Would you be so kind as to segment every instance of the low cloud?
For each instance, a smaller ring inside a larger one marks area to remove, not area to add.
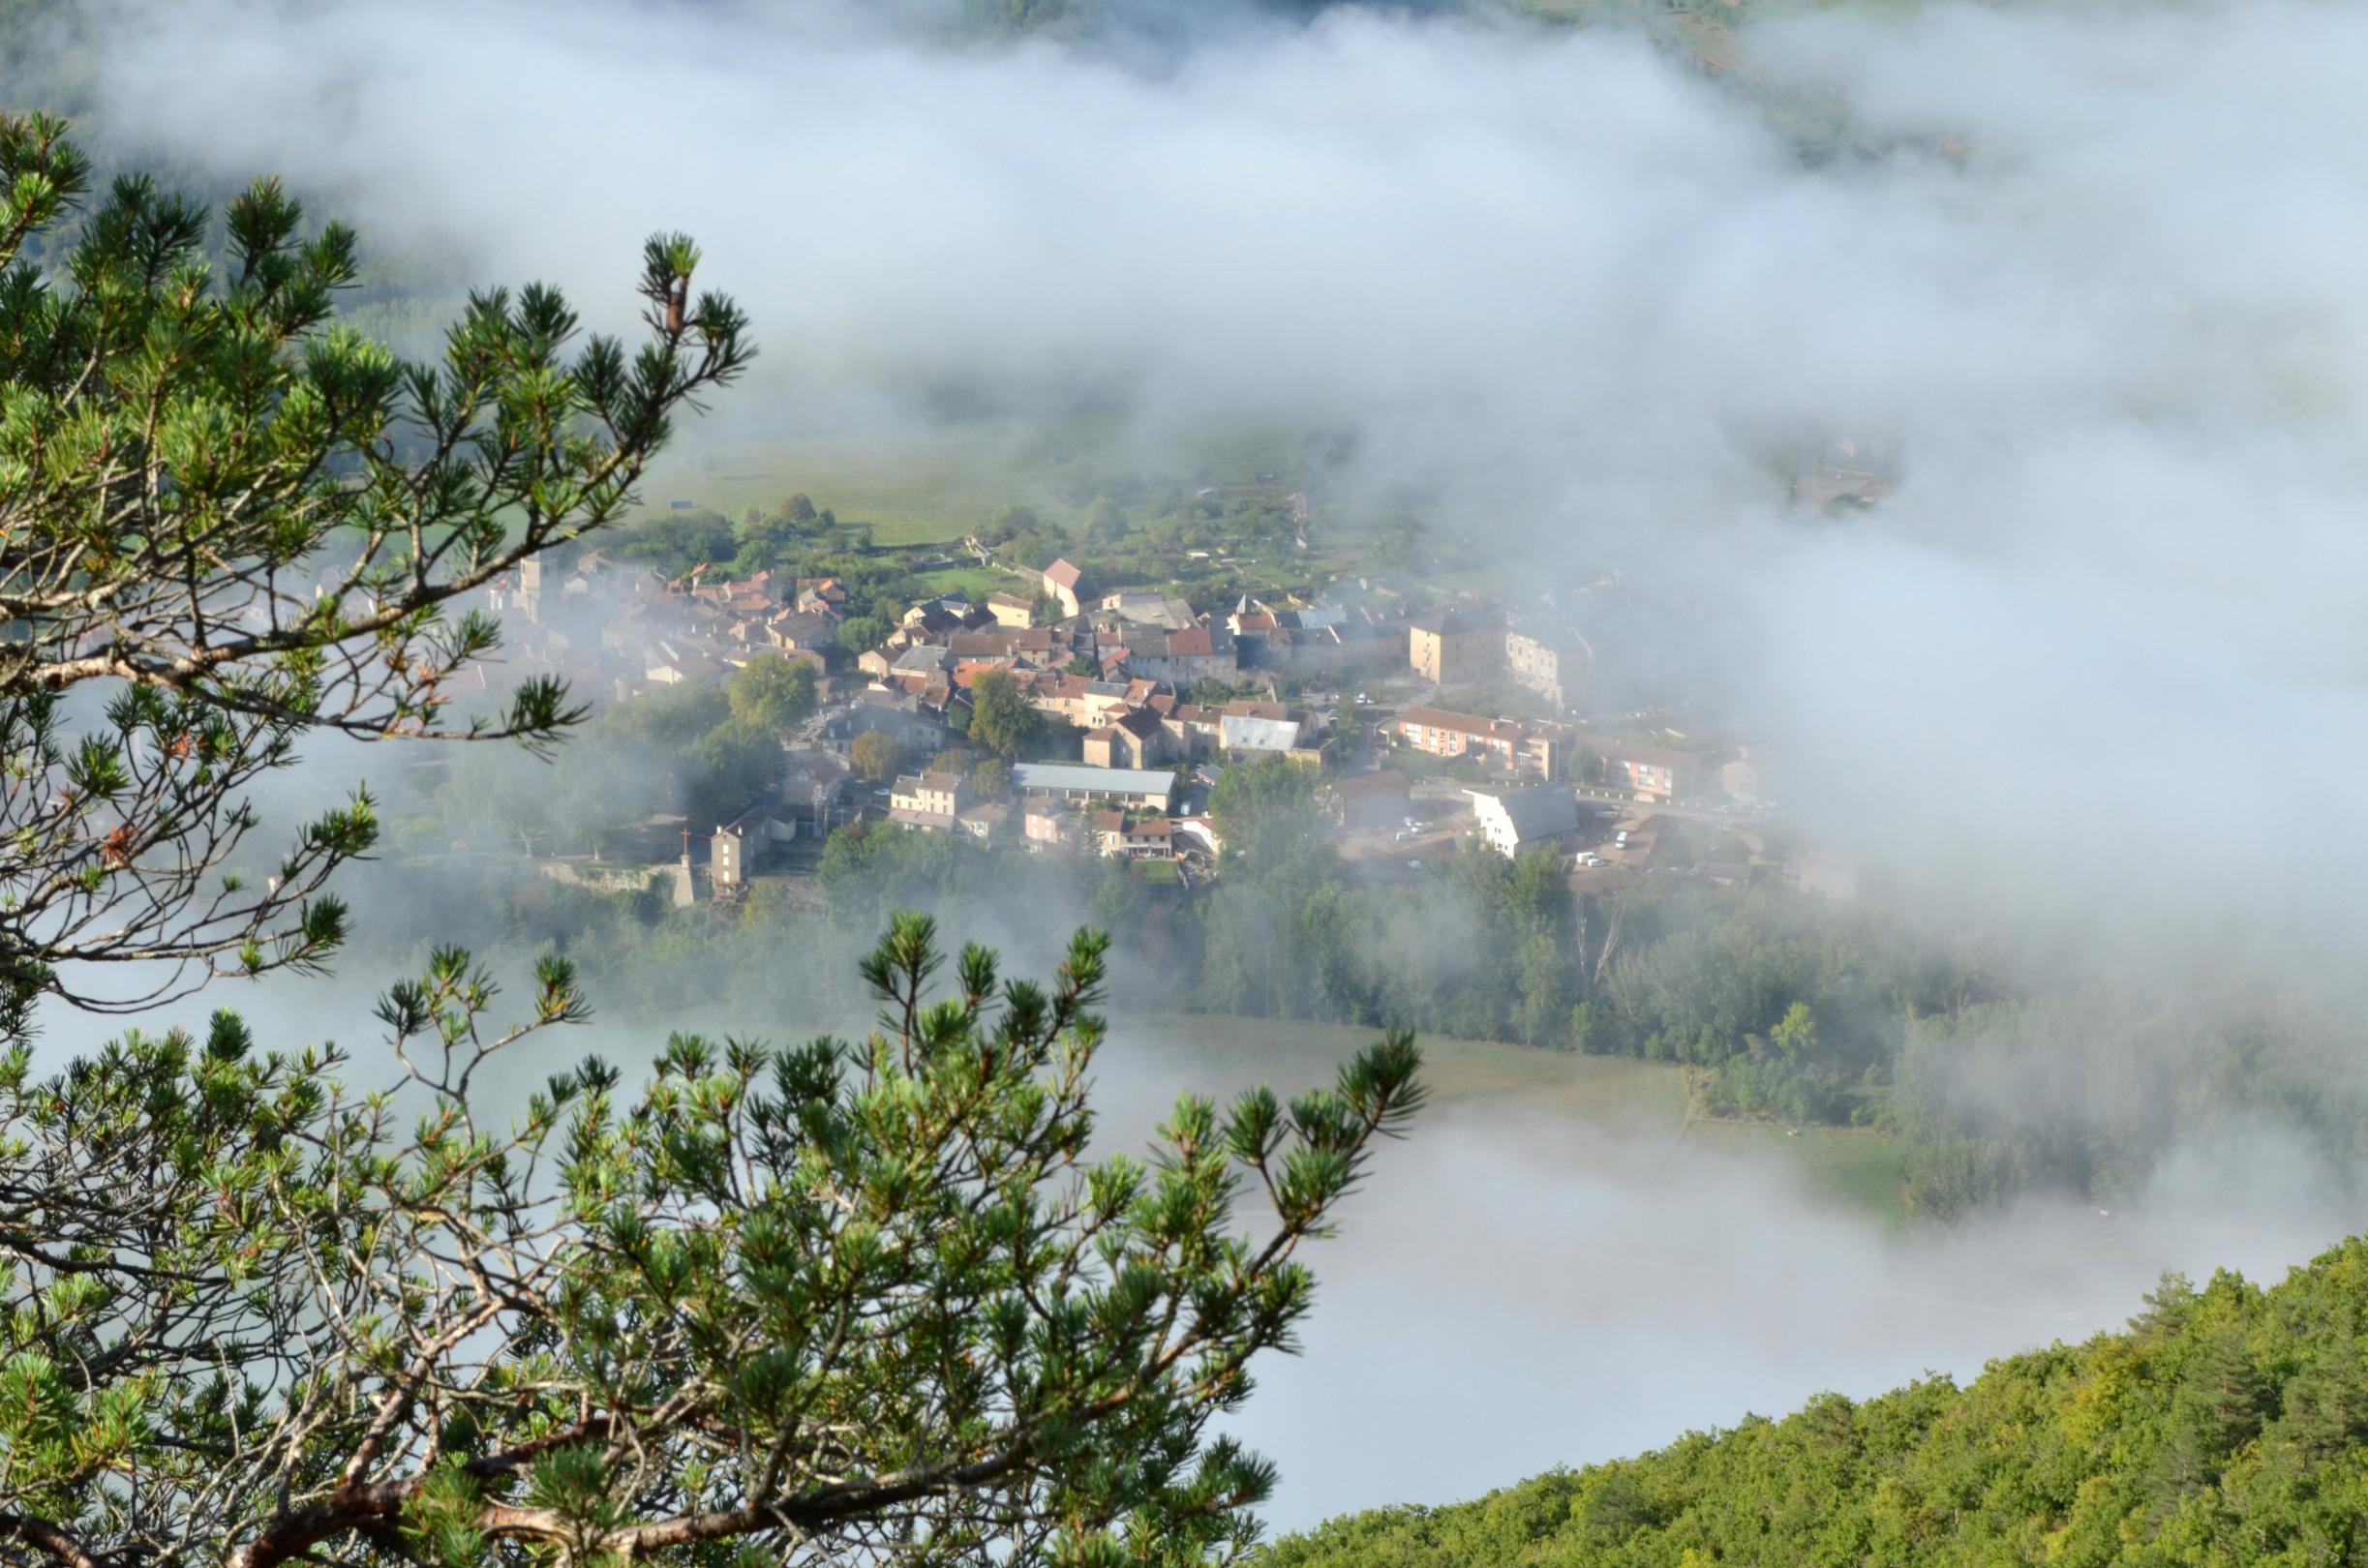
[[[1274,1521],[1294,1529],[1342,1512],[1398,1502],[1441,1503],[1476,1495],[1557,1464],[1590,1463],[1667,1445],[1685,1431],[1731,1427],[1747,1412],[1780,1416],[1821,1391],[1867,1399],[1934,1372],[1969,1380],[1995,1355],[2123,1326],[2166,1269],[2203,1279],[2221,1265],[2272,1281],[2355,1225],[2280,1138],[2177,1156],[2129,1213],[2041,1202],[1942,1231],[1886,1232],[1802,1187],[1797,1166],[1781,1158],[1717,1155],[1657,1135],[1625,1138],[1483,1105],[1442,1115],[1385,1161],[1344,1222],[1342,1239],[1311,1253],[1323,1288],[1304,1356],[1268,1367],[1242,1429],[1284,1471]],[[2254,1179],[2231,1191],[2228,1170],[2251,1169]]]
[[[2341,995],[2368,863],[2368,628],[2353,606],[2368,567],[2368,14],[2322,3],[1824,12],[1745,30],[1740,80],[1716,82],[1640,36],[1340,8],[1301,21],[1240,9],[1140,48],[955,45],[928,8],[390,3],[192,0],[106,10],[87,129],[109,152],[225,181],[274,168],[430,288],[546,276],[616,325],[641,237],[661,226],[700,236],[710,281],[744,297],[766,349],[760,376],[707,427],[735,436],[921,424],[954,400],[1017,418],[1113,408],[1148,448],[1216,420],[1357,432],[1345,491],[1420,481],[1445,524],[1534,587],[1625,566],[1681,605],[1672,634],[1736,734],[1760,743],[1786,806],[1904,901],[2061,936],[2210,991],[2219,974]],[[1271,1372],[1251,1432],[1287,1462],[1286,1523],[1389,1498],[1443,1499],[1837,1387],[1855,1394],[2119,1320],[2161,1268],[2292,1263],[2354,1222],[2275,1131],[2229,1129],[2166,1163],[2131,1217],[2034,1208],[1943,1236],[1884,1237],[1793,1191],[1768,1167],[1456,1114],[1392,1159],[1325,1268],[1330,1290],[1304,1361]],[[1795,442],[1837,433],[1897,443],[1904,482],[1879,511],[1815,523],[1782,515]]]

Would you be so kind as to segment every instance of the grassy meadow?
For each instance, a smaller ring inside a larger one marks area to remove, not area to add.
[[[1240,482],[1270,471],[1296,483],[1296,443],[1268,431],[1219,432],[1178,438],[1152,460],[1122,435],[1083,420],[1045,426],[989,422],[891,432],[772,436],[758,439],[702,436],[659,460],[641,489],[646,504],[658,507],[682,498],[736,518],[751,506],[769,512],[790,494],[802,492],[847,523],[869,523],[880,546],[957,542],[1010,503],[1029,506],[1047,522],[1077,528],[1096,495],[1109,494],[1138,505],[1168,490]]]
[[[888,436],[783,437],[766,441],[704,441],[654,467],[641,493],[655,507],[681,498],[737,519],[750,506],[769,513],[791,494],[801,492],[846,522],[869,524],[882,547],[959,541],[1009,503],[1026,504],[1049,521],[1072,527],[1081,522],[1081,505],[1062,498],[1065,463],[1054,463],[1049,443],[979,429]]]
[[[1880,1216],[1890,1222],[1904,1224],[1908,1217],[1901,1198],[1905,1178],[1904,1150],[1896,1138],[1869,1130],[1831,1127],[1806,1127],[1792,1131],[1776,1124],[1695,1119],[1685,1131],[1687,1142],[1743,1155],[1779,1154],[1803,1173],[1811,1188],[1845,1206]]]
[[[1512,1099],[1596,1122],[1642,1126],[1665,1124],[1674,1136],[1683,1125],[1685,1106],[1678,1075],[1672,1069],[1624,1058],[1591,1057],[1504,1043],[1425,1034],[1419,1039],[1435,1103]],[[1381,1038],[1379,1029],[1323,1022],[1244,1018],[1214,1014],[1154,1014],[1112,1017],[1111,1040],[1123,1049],[1134,1042],[1183,1049],[1227,1084],[1264,1076],[1274,1083],[1321,1080],[1352,1051]]]
[[[1032,598],[1039,588],[1040,584],[1014,574],[967,565],[922,570],[918,576],[936,593],[949,593],[958,588],[974,603],[982,602],[987,595],[1000,591]]]
[[[1690,1119],[1680,1071],[1671,1066],[1429,1035],[1420,1038],[1435,1105],[1500,1104],[1526,1114],[1564,1117],[1591,1130],[1633,1139],[1665,1132],[1673,1157],[1754,1156],[1781,1160],[1800,1172],[1810,1189],[1845,1208],[1893,1223],[1904,1223],[1899,1148],[1892,1138],[1859,1130],[1806,1128],[1794,1135],[1778,1125]],[[1148,1058],[1170,1080],[1166,1096],[1186,1088],[1223,1095],[1262,1080],[1281,1093],[1327,1081],[1338,1063],[1378,1037],[1379,1031],[1348,1025],[1200,1015],[1114,1015],[1105,1061],[1129,1071]]]

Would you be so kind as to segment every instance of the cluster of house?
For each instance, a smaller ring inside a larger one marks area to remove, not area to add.
[[[1746,800],[1757,798],[1757,771],[1746,755],[1722,766],[1712,752],[1609,739],[1571,724],[1479,716],[1434,707],[1409,707],[1383,729],[1401,746],[1442,759],[1474,761],[1515,774],[1560,781],[1575,754],[1594,758],[1593,781],[1642,799],[1665,801],[1686,798],[1715,781],[1729,796]],[[1503,677],[1567,711],[1586,706],[1594,688],[1594,651],[1574,628],[1544,624],[1511,624],[1482,613],[1456,611],[1414,620],[1408,631],[1408,665],[1419,677],[1442,686],[1471,685]]]
[[[1214,856],[1221,847],[1206,817],[1175,816],[1177,779],[1173,770],[1114,769],[1058,764],[1020,764],[1014,767],[1008,799],[982,799],[966,774],[929,769],[898,777],[889,791],[885,822],[911,830],[954,832],[987,841],[1017,829],[1031,850],[1080,849],[1115,858],[1167,859],[1194,850]],[[709,836],[707,869],[713,890],[727,893],[744,885],[765,845],[805,832],[817,837],[863,813],[865,793],[844,763],[824,749],[793,752],[782,782]],[[692,864],[690,835],[685,836],[683,867]]]
[[[907,715],[916,742],[950,725],[982,672],[1008,669],[1047,717],[1088,730],[1087,761],[1100,766],[1139,768],[1240,749],[1301,751],[1315,746],[1310,721],[1273,707],[1202,709],[1180,695],[1208,678],[1231,685],[1260,671],[1322,672],[1358,660],[1387,660],[1405,630],[1368,610],[1320,605],[1271,606],[1246,597],[1226,616],[1199,615],[1181,599],[1137,590],[1080,603],[1078,571],[1064,560],[1043,574],[1049,593],[1071,614],[1053,626],[1033,625],[1036,601],[999,592],[975,605],[959,591],[911,606],[889,638],[855,660],[868,681],[865,705]],[[704,566],[677,580],[593,551],[560,576],[535,558],[488,588],[489,608],[511,617],[511,640],[526,672],[559,674],[577,689],[627,694],[637,688],[719,680],[765,653],[826,664],[847,618],[848,590],[839,578],[791,579],[767,572],[729,582],[706,582]],[[857,728],[897,728],[881,715]]]
[[[966,774],[929,771],[898,778],[891,793],[888,821],[907,829],[961,832],[988,840],[1017,818],[1031,849],[1080,848],[1127,859],[1171,859],[1190,846],[1214,855],[1219,845],[1205,818],[1171,816],[1176,781],[1172,771],[1047,764],[1018,764],[1012,771],[1012,802],[975,800]]]
[[[854,788],[846,744],[865,731],[883,732],[911,753],[943,750],[981,677],[999,670],[1047,721],[1080,731],[1078,765],[1021,765],[1008,801],[974,799],[966,777],[927,770],[898,778],[888,793],[888,823],[992,839],[1017,832],[1030,848],[1078,847],[1116,856],[1171,858],[1188,845],[1215,849],[1206,820],[1170,814],[1175,766],[1273,754],[1315,765],[1334,756],[1328,716],[1277,701],[1194,702],[1192,692],[1205,680],[1236,687],[1265,672],[1319,678],[1346,669],[1404,668],[1442,688],[1506,678],[1565,711],[1586,705],[1594,690],[1594,651],[1574,629],[1464,610],[1410,618],[1381,589],[1330,602],[1240,600],[1230,612],[1208,615],[1167,593],[1133,590],[1092,595],[1078,566],[1059,559],[1036,575],[1038,593],[947,594],[912,605],[889,636],[853,661],[866,680],[786,763],[782,784],[710,835],[709,875],[717,890],[743,885],[766,842],[846,822],[874,801]],[[492,609],[509,613],[523,662],[592,690],[716,680],[762,653],[833,664],[850,604],[844,582],[771,575],[710,583],[706,567],[675,580],[591,551],[561,574],[532,558],[491,588]],[[1403,709],[1384,728],[1396,744],[1445,760],[1471,760],[1548,785],[1474,796],[1481,835],[1507,854],[1575,829],[1575,798],[1562,783],[1575,749],[1594,754],[1601,783],[1650,800],[1690,795],[1715,760],[1694,752],[1599,739],[1567,723],[1483,717],[1420,705]],[[1351,822],[1403,805],[1403,779],[1395,792],[1342,782]]]
[[[562,574],[534,557],[487,587],[489,608],[509,618],[508,637],[527,668],[560,675],[578,690],[606,690],[620,696],[647,687],[719,681],[754,657],[767,653],[824,665],[847,614],[848,590],[838,578],[798,580],[765,571],[741,580],[709,582],[707,566],[672,580],[643,565],[590,551]]]
[[[967,651],[989,648],[1064,664],[1081,658],[1106,673],[1118,669],[1182,686],[1208,677],[1230,680],[1243,671],[1287,669],[1312,672],[1332,669],[1351,661],[1393,654],[1405,628],[1371,609],[1334,604],[1293,604],[1278,608],[1246,595],[1225,616],[1197,614],[1185,600],[1162,593],[1135,589],[1080,599],[1078,570],[1064,560],[1042,573],[1046,598],[1059,606],[1061,617],[1048,626],[1035,624],[1037,601],[999,591],[974,607],[959,593],[915,606],[869,671],[884,675],[912,646],[951,646],[956,638],[971,637]]]
[[[873,703],[937,718],[967,703],[976,678],[989,671],[1007,671],[1025,699],[1051,722],[1082,730],[1082,759],[1089,767],[1140,769],[1221,755],[1276,752],[1313,763],[1329,755],[1320,721],[1309,712],[1273,702],[1233,701],[1220,707],[1193,703],[1189,693],[1204,680],[1232,685],[1262,671],[1324,672],[1356,661],[1393,661],[1403,628],[1369,611],[1331,605],[1271,606],[1246,596],[1225,616],[1198,614],[1183,600],[1158,593],[1123,592],[1104,596],[1050,626],[1032,625],[1034,602],[999,592],[976,606],[957,593],[915,605],[890,638],[856,661],[871,679]],[[1058,561],[1045,575],[1047,593],[1065,607],[1078,602],[1075,569]]]
[[[1367,602],[1267,604],[1246,596],[1225,615],[1197,614],[1183,599],[1142,590],[1081,598],[1082,572],[1061,559],[1040,574],[1045,594],[1066,613],[1055,625],[1034,625],[1037,600],[999,592],[977,604],[958,591],[911,606],[889,637],[855,661],[868,680],[851,729],[887,729],[915,745],[942,738],[980,674],[1003,669],[1048,720],[1085,730],[1083,760],[1092,767],[1140,769],[1242,752],[1279,752],[1317,761],[1326,753],[1316,720],[1277,703],[1234,702],[1219,709],[1190,702],[1191,689],[1206,679],[1232,685],[1265,671],[1308,677],[1405,661],[1420,677],[1447,686],[1506,673],[1561,707],[1576,702],[1591,680],[1593,654],[1576,635],[1544,635],[1464,613],[1412,621]],[[563,677],[579,689],[615,691],[719,679],[761,653],[826,663],[847,617],[848,589],[838,578],[792,579],[766,572],[732,582],[708,582],[704,566],[677,580],[592,551],[559,576],[534,558],[489,588],[490,608],[510,615],[523,664]],[[1482,754],[1512,769],[1554,773],[1555,730],[1414,709],[1399,727],[1406,743],[1443,757]]]

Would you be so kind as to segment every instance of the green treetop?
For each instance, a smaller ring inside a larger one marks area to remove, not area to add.
[[[812,660],[788,659],[775,654],[759,654],[732,674],[725,685],[732,717],[775,739],[785,738],[815,710],[818,704],[817,672]]]
[[[1271,753],[1228,766],[1209,794],[1208,812],[1230,854],[1242,854],[1259,859],[1307,841],[1321,829],[1317,770]]]
[[[979,675],[971,685],[972,709],[968,739],[1007,760],[1028,754],[1037,745],[1044,729],[1043,715],[1033,707],[1009,670],[989,670]]]
[[[85,1567],[197,1559],[254,1568],[291,1563],[675,1562],[896,1560],[922,1563],[1184,1564],[1247,1547],[1272,1470],[1209,1425],[1243,1402],[1258,1355],[1290,1345],[1312,1302],[1313,1279],[1296,1257],[1421,1100],[1412,1043],[1395,1037],[1346,1065],[1335,1087],[1284,1102],[1261,1089],[1223,1112],[1199,1098],[1179,1101],[1149,1160],[1087,1157],[1105,938],[1080,932],[1052,985],[1001,981],[991,953],[965,949],[942,993],[932,922],[904,915],[861,967],[883,1010],[870,1039],[788,1046],[676,1036],[638,1093],[597,1060],[568,1069],[506,1112],[482,1088],[490,1062],[531,1031],[582,1016],[568,966],[550,960],[517,1028],[484,1030],[494,987],[450,951],[379,1006],[404,1076],[386,1093],[343,1088],[338,1051],[264,1052],[228,1012],[205,1037],[134,1035],[54,1078],[36,1082],[21,1045],[0,1061],[0,1222],[9,1265],[0,1390],[0,1558]],[[1245,1231],[1244,1197],[1271,1217]]]

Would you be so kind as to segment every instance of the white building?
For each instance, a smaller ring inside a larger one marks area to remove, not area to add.
[[[1563,786],[1544,786],[1497,794],[1475,790],[1469,792],[1481,833],[1493,848],[1509,859],[1534,844],[1563,842],[1576,833],[1579,824],[1575,792]]]

